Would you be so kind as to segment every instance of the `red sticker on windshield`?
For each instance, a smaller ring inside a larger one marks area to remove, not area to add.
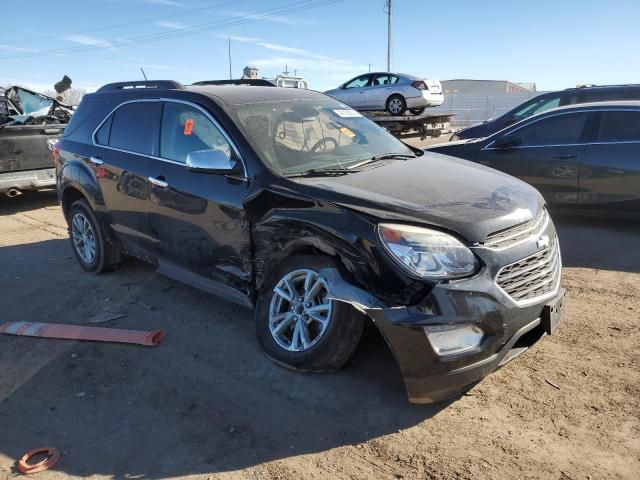
[[[188,118],[185,122],[183,133],[185,135],[191,135],[192,133],[193,128],[194,124],[194,120],[190,118]]]

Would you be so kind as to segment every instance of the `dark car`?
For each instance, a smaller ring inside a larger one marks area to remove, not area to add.
[[[525,102],[504,114],[480,124],[471,126],[458,131],[450,137],[451,142],[466,139],[487,137],[509,126],[533,116],[558,107],[586,103],[625,100],[640,100],[640,85],[611,85],[609,86],[588,86],[568,89],[560,91],[545,93]]]
[[[446,143],[430,147],[429,150],[473,161],[499,170],[519,178],[537,188],[551,207],[577,213],[598,214],[612,214],[620,216],[640,216],[640,102],[605,102],[561,107],[530,118],[484,139]]]
[[[469,162],[411,149],[347,105],[314,91],[253,86],[184,86],[172,81],[110,84],[84,98],[59,144],[58,189],[75,256],[85,271],[98,273],[114,269],[127,254],[156,265],[158,272],[255,310],[257,336],[267,355],[280,364],[303,371],[327,371],[339,368],[349,360],[360,340],[365,315],[371,317],[396,355],[411,401],[428,402],[452,396],[506,363],[553,329],[562,316],[561,263],[557,236],[541,195],[530,186],[507,175]]]

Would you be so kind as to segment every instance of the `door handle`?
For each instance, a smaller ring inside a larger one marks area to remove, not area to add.
[[[148,177],[148,181],[152,184],[162,188],[168,188],[169,186],[168,182],[164,181],[164,177],[153,178],[155,177]]]
[[[104,161],[99,157],[93,157],[93,156],[89,158],[89,161],[93,164],[97,166],[104,164]]]
[[[552,157],[555,159],[566,160],[576,158],[576,155],[567,153],[563,153],[565,154],[561,154],[555,155]]]

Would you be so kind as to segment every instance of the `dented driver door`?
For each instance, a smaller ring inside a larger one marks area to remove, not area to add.
[[[228,297],[238,294],[230,289],[248,292],[250,247],[249,227],[244,216],[243,201],[249,185],[243,175],[227,175],[189,171],[186,166],[187,154],[194,151],[218,149],[230,155],[236,155],[235,150],[217,123],[206,111],[195,105],[174,101],[164,101],[161,127],[159,157],[150,161],[149,176],[150,189],[149,202],[149,228],[153,243],[154,254],[158,260],[160,272],[217,294]],[[230,298],[244,304],[242,297]]]

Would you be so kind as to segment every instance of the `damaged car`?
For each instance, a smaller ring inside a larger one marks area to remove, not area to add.
[[[35,190],[43,188],[51,188],[55,186],[55,168],[51,153],[52,143],[60,137],[73,112],[72,107],[63,104],[51,97],[18,86],[14,86],[0,92],[0,192],[10,197],[15,197],[25,190]]]
[[[563,315],[560,246],[542,196],[530,186],[510,176],[473,163],[408,147],[346,104],[311,90],[234,85],[185,86],[173,81],[111,83],[84,97],[59,143],[58,191],[75,257],[85,271],[97,274],[115,269],[128,254],[153,264],[159,273],[255,310],[256,334],[266,354],[280,365],[304,372],[335,371],[348,362],[359,343],[365,320],[369,317],[380,330],[398,362],[411,402],[427,403],[454,396],[525,351],[543,335],[552,333]]]

